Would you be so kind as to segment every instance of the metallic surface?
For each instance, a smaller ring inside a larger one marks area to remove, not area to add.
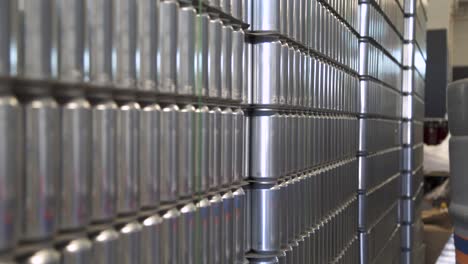
[[[163,222],[161,228],[161,240],[166,242],[162,244],[161,253],[161,263],[167,264],[172,263],[179,263],[179,256],[181,251],[179,251],[179,235],[181,231],[180,228],[180,219],[181,215],[178,209],[172,209],[163,214]]]
[[[160,263],[162,242],[161,239],[162,226],[163,218],[158,215],[153,215],[143,220],[142,225],[143,225],[142,229],[141,240],[142,238],[141,244],[143,245],[141,249],[142,250],[141,259],[141,263],[147,264],[154,263]]]
[[[178,18],[179,2],[172,0],[168,1],[161,1],[159,5],[159,14],[158,21],[159,29],[158,44],[157,69],[158,91],[165,93],[175,93],[177,84],[177,57],[178,35],[174,33],[178,31]]]
[[[71,241],[65,246],[61,253],[62,255],[62,263],[67,264],[85,264],[91,262],[92,254],[92,249],[93,245],[91,241],[87,238],[78,238]]]
[[[132,263],[141,263],[141,255],[142,257],[141,251],[144,246],[142,243],[143,227],[138,221],[134,221],[124,225],[120,230],[119,249],[118,248],[119,259],[119,263],[123,263],[127,264]]]
[[[178,114],[178,128],[177,135],[178,157],[178,177],[177,175],[178,183],[179,197],[188,197],[194,195],[195,179],[195,164],[194,153],[196,145],[195,131],[196,125],[196,108],[192,105],[186,105],[185,107],[181,108]],[[173,148],[175,145],[169,146]]]
[[[165,203],[175,201],[178,197],[178,183],[179,179],[178,168],[178,148],[172,147],[177,145],[178,122],[179,108],[175,105],[170,105],[163,108],[161,113],[160,132],[160,141],[161,153],[165,153],[161,156],[160,163],[160,199],[162,203]]]
[[[190,6],[183,6],[185,7],[180,7],[178,17],[178,32],[177,41],[178,45],[177,56],[177,94],[188,94],[190,95],[195,94],[195,54],[196,28],[198,25],[196,22],[196,12],[194,8]],[[163,62],[163,67],[166,65]]]
[[[100,263],[107,264],[116,263],[119,259],[119,233],[113,229],[107,229],[100,232],[93,240],[92,259],[91,263]]]

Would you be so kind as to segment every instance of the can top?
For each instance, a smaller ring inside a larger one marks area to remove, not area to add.
[[[73,253],[82,251],[91,250],[92,248],[92,243],[89,239],[82,237],[84,238],[79,238],[71,241],[65,248],[66,253],[67,252],[71,252]]]
[[[241,188],[243,187],[239,188],[233,192],[233,196],[240,196],[245,195],[245,192],[243,188]]]
[[[163,219],[172,219],[176,218],[180,216],[180,214],[179,210],[178,210],[174,208],[168,211],[163,215]]]
[[[153,226],[161,224],[163,220],[158,214],[156,214],[147,218],[142,222],[144,226]]]
[[[220,203],[222,202],[222,198],[219,194],[215,194],[211,199],[210,202],[211,204],[216,203]]]
[[[49,248],[51,249],[44,249],[37,252],[28,259],[27,263],[33,264],[48,263],[58,263],[60,259],[60,255],[56,250]]]
[[[146,106],[142,109],[144,112],[159,111],[161,110],[161,107],[158,105],[160,104],[151,104]]]
[[[232,199],[233,197],[233,193],[230,191],[226,192],[224,195],[223,193],[222,199]]]
[[[210,201],[207,199],[203,199],[201,200],[197,203],[197,207],[200,208],[205,208],[210,206]]]
[[[138,232],[142,230],[142,226],[139,222],[135,221],[128,223],[123,227],[122,226],[121,232],[124,234],[130,234]]]
[[[98,242],[104,242],[108,241],[117,240],[119,236],[117,232],[113,229],[108,229],[103,231],[94,239]]]
[[[181,208],[180,212],[183,214],[194,212],[197,210],[197,207],[191,202],[187,204]]]

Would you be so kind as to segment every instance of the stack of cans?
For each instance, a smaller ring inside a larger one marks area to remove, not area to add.
[[[251,263],[358,263],[359,245],[356,232],[358,205],[355,193],[358,186],[358,161],[355,156],[358,148],[359,77],[357,73],[359,66],[359,38],[356,31],[358,20],[358,1],[250,0],[248,6],[249,40],[246,50],[247,55],[248,87],[244,102],[250,106],[247,125],[249,132],[247,157],[249,185],[247,194],[249,201],[248,215],[250,220],[247,227],[250,238],[247,257]]]
[[[400,203],[401,209],[400,221],[402,230],[402,238],[401,242],[402,252],[401,263],[424,263],[424,257],[425,247],[422,240],[423,228],[423,224],[420,217],[421,213],[423,190],[423,139],[424,105],[424,94],[426,62],[427,57],[426,50],[426,40],[425,36],[427,19],[426,10],[421,0],[405,0],[404,7],[405,12],[404,33],[403,64],[404,64],[402,89],[403,93],[402,118],[402,172],[401,199]]]
[[[358,227],[360,247],[360,263],[400,263],[400,228],[398,220],[399,214],[400,167],[401,147],[400,133],[402,110],[402,97],[403,35],[404,14],[400,3],[396,0],[382,0],[378,1],[361,1],[359,7],[361,16],[359,30],[361,36],[360,45],[360,62],[359,66],[360,82],[360,87],[359,150],[358,154],[359,164],[359,185],[357,190],[359,203],[359,220]]]
[[[245,117],[240,104],[244,88],[244,24],[242,20],[243,1],[212,1],[200,3],[146,0],[28,0],[22,1],[0,0],[0,76],[0,183],[0,263],[245,263],[245,193],[243,189],[245,172]]]

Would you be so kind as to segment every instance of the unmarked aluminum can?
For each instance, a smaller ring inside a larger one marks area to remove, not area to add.
[[[76,98],[64,104],[61,109],[61,157],[60,196],[61,200],[60,205],[59,228],[63,230],[83,228],[90,222],[90,212],[91,190],[89,189],[90,183],[92,140],[91,133],[91,107],[88,101],[83,98]]]
[[[177,59],[177,94],[191,95],[195,94],[195,46],[196,38],[195,34],[197,25],[196,22],[196,10],[191,6],[183,6],[185,7],[180,7],[178,17],[178,38],[177,42],[178,46]]]
[[[145,219],[142,223],[143,227],[142,238],[142,253],[141,260],[143,264],[160,263],[161,253],[161,245],[162,247],[161,238],[161,230],[162,226],[163,218],[156,214]]]
[[[244,51],[245,33],[241,28],[237,30],[233,31],[232,38],[232,86],[231,84],[232,91],[232,95],[231,100],[242,100],[243,96],[244,60]]]
[[[245,120],[244,112],[240,109],[236,109],[233,113],[233,118],[232,133],[233,141],[232,146],[233,150],[232,167],[233,167],[232,174],[232,182],[237,183],[242,181],[243,166],[244,154],[244,126]]]
[[[113,229],[107,229],[100,232],[93,240],[92,259],[91,263],[112,264],[118,263],[119,257],[119,233]]]
[[[209,199],[201,199],[197,204],[197,216],[196,220],[198,229],[193,232],[197,232],[196,239],[197,239],[196,248],[196,256],[198,260],[202,263],[209,263],[209,256],[211,251],[210,246],[210,215],[211,207]]]
[[[126,214],[135,212],[139,210],[139,174],[138,170],[139,160],[138,154],[139,138],[138,130],[139,126],[140,110],[139,104],[134,102],[122,104],[117,112],[117,120],[116,124],[117,134],[116,140],[117,180],[117,212],[120,214]]]
[[[86,11],[87,23],[89,35],[88,37],[90,69],[89,69],[91,82],[99,84],[109,84],[112,79],[112,27],[113,23],[112,18],[112,8],[113,0],[96,0],[94,1],[87,1]]]
[[[197,223],[196,219],[197,211],[197,207],[193,203],[189,203],[180,209],[181,214],[179,222],[179,251],[179,263],[185,263],[190,264],[197,263],[196,252],[196,244],[200,242],[197,240],[196,233],[198,229],[196,225]]]
[[[220,4],[221,10],[222,11],[227,14],[230,15],[231,15],[231,0],[220,0]]]
[[[223,232],[222,225],[223,218],[222,215],[222,209],[223,203],[222,198],[219,194],[215,194],[210,200],[211,207],[210,218],[210,225],[209,223],[210,229],[209,233],[210,235],[210,250],[209,259],[210,259],[209,263],[222,263],[223,252],[222,233]]]
[[[138,88],[142,90],[147,90],[151,91],[156,90],[156,85],[158,84],[157,77],[157,61],[159,25],[158,23],[159,9],[159,0],[137,0],[138,8],[138,43],[137,45],[139,53],[139,74],[138,78],[139,82]]]
[[[78,238],[71,241],[63,248],[62,253],[62,262],[60,263],[67,264],[86,264],[91,263],[92,253],[92,243],[87,237],[81,237],[83,238]]]
[[[194,194],[195,166],[194,154],[195,148],[196,110],[193,105],[187,105],[181,109],[178,114],[178,128],[177,135],[178,157],[178,188],[180,197],[188,197]],[[175,147],[176,145],[171,146]]]
[[[222,25],[221,46],[221,66],[220,64],[221,72],[221,97],[225,99],[232,99],[232,61],[233,29],[232,25]],[[221,0],[224,1],[229,1],[227,0]]]
[[[260,43],[253,45],[253,61],[260,61],[263,63],[255,63],[253,71],[253,104],[277,104],[279,101],[280,84],[281,44],[280,40],[279,41],[271,42]]]
[[[227,108],[222,111],[221,116],[221,177],[221,185],[226,186],[230,185],[233,181],[233,130],[232,132],[233,126],[233,113],[231,108]]]
[[[242,2],[245,0],[230,0],[231,11],[231,15],[235,18],[239,20],[242,20],[243,15],[243,11]]]
[[[209,35],[208,35],[210,19],[209,15],[205,13],[200,13],[202,14],[197,14],[196,21],[197,26],[195,28],[197,38],[195,42],[195,50],[196,54],[195,59],[195,94],[198,96],[208,96],[209,80],[208,72],[209,70],[208,66],[209,64],[209,51],[208,47],[209,43]]]
[[[138,34],[137,27],[137,1],[133,0],[115,0],[113,3],[114,13],[113,20],[113,28],[114,32],[113,37],[113,43],[116,61],[115,67],[116,71],[114,75],[114,81],[117,87],[133,88],[136,84],[136,60],[137,38]]]
[[[159,206],[160,200],[160,153],[160,123],[161,109],[158,104],[150,104],[150,105],[143,107],[140,113],[139,150],[139,175],[140,207],[145,208],[155,208]]]
[[[222,235],[221,239],[222,245],[222,263],[234,263],[234,233],[233,235],[234,227],[233,219],[234,211],[234,197],[232,191],[227,191],[229,192],[224,193],[222,197],[222,204],[223,202],[222,211],[222,216],[223,220],[221,221],[222,227]]]
[[[60,260],[60,253],[56,251],[57,250],[50,248],[46,248],[48,249],[43,249],[35,253],[31,256],[24,262],[27,264],[57,264],[61,263]]]
[[[234,263],[245,263],[245,244],[244,242],[245,238],[244,233],[245,225],[246,195],[242,187],[233,192],[234,203],[233,220],[234,226],[233,224],[234,245],[233,250],[234,248],[233,256],[234,254]]]
[[[179,108],[175,105],[170,105],[162,109],[160,128],[160,145],[161,149],[160,162],[160,199],[162,203],[165,203],[175,201],[178,197],[178,153],[177,142],[178,124],[177,120],[179,112]]]
[[[135,221],[126,224],[120,229],[119,250],[118,255],[119,253],[119,263],[126,264],[137,263],[141,263],[141,251],[144,245],[142,243],[142,234],[143,226],[139,222]]]
[[[251,229],[252,249],[255,252],[275,252],[280,250],[279,232],[280,224],[279,218],[281,213],[280,210],[281,193],[279,187],[275,185],[276,186],[265,185],[267,186],[256,186],[251,189],[251,204],[252,208],[251,213],[252,225]]]
[[[253,0],[251,4],[252,4],[253,11],[252,16],[253,20],[251,26],[251,30],[256,31],[269,31],[280,32],[280,5],[279,0],[265,0],[259,1]]]
[[[180,263],[179,260],[179,256],[181,252],[178,249],[179,242],[178,242],[180,230],[179,222],[180,222],[179,218],[181,217],[180,211],[176,209],[172,209],[163,214],[163,221],[161,231],[161,241],[165,241],[162,245],[161,252],[161,263],[164,264]]]
[[[209,175],[210,189],[213,190],[221,186],[221,117],[222,113],[220,108],[216,107],[211,109],[209,113],[210,118],[209,119],[209,149]]]
[[[194,174],[195,176],[194,181],[195,193],[199,194],[205,192],[209,190],[209,150],[210,152],[209,143],[209,137],[210,133],[209,128],[209,109],[207,106],[203,106],[197,109],[196,108],[195,119],[195,165],[194,163],[195,169]]]
[[[60,168],[59,163],[60,152],[59,140],[60,136],[59,115],[58,105],[54,99],[47,97],[33,100],[25,104],[25,163],[24,194],[23,231],[22,238],[26,240],[44,239],[53,235],[57,228],[56,223],[59,195],[58,184]]]
[[[159,11],[159,19],[158,23],[159,27],[158,44],[157,68],[158,74],[157,79],[159,83],[158,88],[158,92],[169,93],[176,93],[177,77],[177,61],[178,33],[178,15],[179,3],[174,0],[170,0],[168,1],[161,1]]]
[[[92,159],[92,185],[91,190],[92,194],[91,211],[91,217],[92,221],[102,221],[111,220],[116,214],[116,156],[115,152],[116,148],[116,117],[118,108],[114,101],[103,101],[94,105],[92,109],[92,144],[93,148],[91,153]]]
[[[208,30],[208,56],[209,60],[208,71],[208,77],[209,81],[208,92],[210,97],[221,98],[221,88],[222,84],[221,77],[221,65],[222,33],[222,23],[220,19],[213,19],[209,21]]]
[[[22,194],[22,167],[23,151],[22,122],[21,109],[19,103],[15,97],[11,96],[0,96],[0,179],[1,185],[0,190],[0,251],[15,247],[18,237],[18,233],[20,226],[20,218],[22,211],[22,205],[20,201]]]

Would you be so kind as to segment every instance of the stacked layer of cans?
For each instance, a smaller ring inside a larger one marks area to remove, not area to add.
[[[250,235],[248,260],[252,263],[286,263],[290,264],[321,263],[357,263],[359,248],[356,229],[358,204],[355,194],[357,187],[358,162],[355,156],[358,146],[359,77],[357,71],[359,66],[357,25],[358,21],[358,1],[252,0],[249,2],[248,21],[251,25],[246,52],[249,87],[245,103],[251,106],[248,125],[250,132],[248,158],[248,176],[251,183],[247,195],[250,202],[248,212],[250,222],[247,228]]]
[[[359,31],[361,36],[360,45],[360,87],[359,150],[358,154],[359,164],[359,184],[358,188],[359,214],[358,228],[360,247],[360,263],[399,263],[400,257],[400,246],[398,242],[400,238],[400,229],[398,220],[399,212],[399,203],[401,144],[400,135],[402,104],[402,93],[401,89],[403,53],[403,32],[404,14],[398,0],[360,1],[359,7],[361,16]]]
[[[402,232],[401,243],[402,250],[401,263],[424,263],[424,255],[425,247],[422,240],[423,226],[421,219],[421,206],[423,191],[423,174],[422,170],[423,160],[423,133],[424,111],[424,90],[426,61],[427,57],[426,52],[426,41],[425,37],[427,17],[424,5],[421,0],[405,0],[404,46],[403,61],[404,65],[402,86],[403,92],[402,119],[402,175],[401,198],[401,214],[400,219]]]
[[[243,60],[244,35],[242,27],[242,1],[211,1],[198,9],[188,3],[148,0],[28,0],[22,1],[6,0],[0,2],[0,74],[2,78],[0,106],[0,263],[152,263],[245,263],[245,193],[241,186],[244,179],[244,114],[240,106],[243,87]],[[169,95],[171,100],[158,103],[159,94]],[[208,97],[212,105],[199,104]]]

